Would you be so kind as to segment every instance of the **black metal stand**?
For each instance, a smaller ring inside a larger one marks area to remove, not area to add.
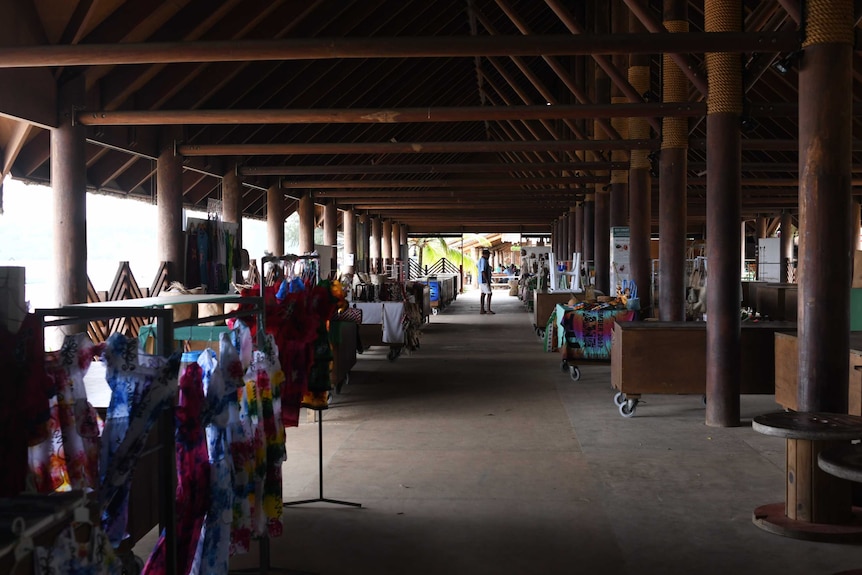
[[[323,421],[322,410],[314,410],[317,411],[319,438],[319,495],[317,498],[288,502],[284,502],[284,507],[304,504],[321,502],[361,508],[361,504],[357,503],[331,499],[324,497],[323,482]]]

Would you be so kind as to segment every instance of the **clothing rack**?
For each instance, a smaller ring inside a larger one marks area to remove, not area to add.
[[[258,573],[262,575],[270,573],[279,573],[287,575],[305,575],[301,572],[285,568],[272,568],[271,563],[271,557],[270,538],[266,534],[259,539],[259,559],[257,568],[231,570],[230,574]],[[319,259],[318,255],[302,255],[287,254],[278,256],[272,255],[266,255],[262,257],[260,267],[261,279],[259,289],[261,303],[263,307],[265,288],[264,279],[266,272],[265,264],[273,262],[295,262],[301,260]],[[263,347],[266,335],[265,326],[266,321],[264,307],[258,315],[257,332],[257,343],[259,348]]]
[[[79,324],[83,322],[104,321],[116,318],[153,318],[158,353],[166,357],[174,352],[174,328],[192,326],[200,323],[256,314],[263,318],[263,298],[232,295],[208,295],[207,294],[144,298],[125,300],[121,306],[116,302],[101,302],[70,305],[58,308],[34,310],[34,314],[39,318],[44,332],[45,327]],[[158,473],[159,493],[160,527],[165,530],[166,575],[176,575],[176,561],[177,539],[175,497],[176,487],[176,448],[174,430],[175,426],[172,410],[161,415],[157,428],[160,440],[161,455]],[[242,303],[252,305],[251,309],[239,310],[219,315],[174,322],[172,309],[165,306],[200,303]]]
[[[288,502],[284,502],[284,507],[320,502],[361,508],[363,504],[353,502],[324,498],[323,477],[323,410],[317,410],[318,432],[319,462],[319,492],[318,497],[309,499]]]
[[[35,545],[39,544],[39,538],[71,523],[90,523],[90,512],[87,495],[81,489],[64,493],[41,494],[23,493],[15,497],[0,499],[0,572],[9,573],[18,572],[21,562],[32,556]]]

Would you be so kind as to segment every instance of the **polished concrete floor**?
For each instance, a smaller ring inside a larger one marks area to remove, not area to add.
[[[862,546],[804,542],[767,533],[751,524],[752,509],[784,498],[784,440],[760,435],[749,428],[752,416],[779,409],[770,395],[742,397],[743,425],[734,429],[706,427],[700,396],[645,396],[634,417],[622,419],[613,403],[608,364],[583,364],[579,383],[560,370],[559,355],[544,352],[520,301],[501,292],[493,294],[494,315],[480,315],[477,292],[463,294],[424,328],[421,350],[389,362],[384,348],[372,348],[359,357],[348,383],[323,415],[324,497],[362,504],[361,508],[317,502],[284,508],[285,536],[271,541],[271,565],[275,568],[328,575],[359,574],[828,574],[862,566]],[[288,459],[284,468],[284,495],[286,502],[318,497],[318,424],[304,420],[300,427],[287,430]],[[234,559],[236,568],[257,566],[257,553]]]

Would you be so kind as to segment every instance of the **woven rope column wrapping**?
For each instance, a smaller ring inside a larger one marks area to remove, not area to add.
[[[708,316],[706,331],[706,425],[727,427],[740,425],[741,326],[739,308],[741,253],[741,137],[739,127],[739,117],[742,111],[741,59],[737,53],[706,53],[708,77],[707,120],[707,249],[709,278],[706,292]],[[742,23],[742,0],[706,0],[704,6],[705,28],[707,32],[740,32]]]
[[[668,54],[663,54],[663,61],[662,72],[663,102],[688,102],[689,84],[684,72],[676,65]],[[672,117],[664,117],[662,121],[662,141],[661,148],[687,148],[688,142],[688,118]],[[684,33],[689,31],[688,22],[675,20],[663,22],[670,33]]]
[[[853,0],[808,0],[806,8],[805,37],[802,47],[807,47],[818,44],[835,43],[852,45],[854,39],[853,28],[847,25],[853,18]]]
[[[738,54],[730,53],[706,53],[706,59],[709,87],[709,93],[707,99],[707,114],[714,114],[723,112],[741,114],[742,110],[741,67],[741,61]],[[705,31],[710,32],[736,32],[741,30],[742,20],[741,6],[739,0],[705,0]]]

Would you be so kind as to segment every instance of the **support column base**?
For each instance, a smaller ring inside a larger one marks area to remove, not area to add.
[[[831,524],[815,523],[790,519],[785,514],[785,502],[779,502],[758,507],[754,510],[752,518],[754,524],[764,530],[775,534],[798,539],[821,542],[848,543],[862,543],[862,507],[852,507],[852,518],[850,522],[841,524]]]

